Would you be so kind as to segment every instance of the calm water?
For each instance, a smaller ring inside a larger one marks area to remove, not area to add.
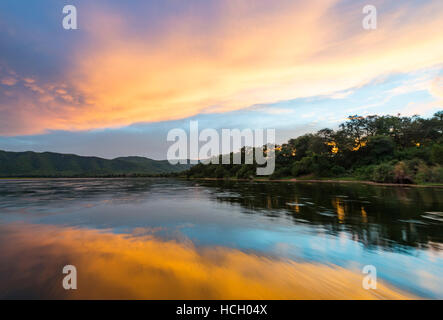
[[[79,179],[43,180],[0,180],[0,298],[232,298],[351,298],[366,297],[361,287],[363,265],[375,265],[379,281],[388,288],[383,293],[385,297],[394,297],[398,293],[428,298],[443,298],[443,188],[406,188],[348,184],[259,182],[185,181],[170,179]],[[74,292],[61,289],[62,269],[65,264],[76,265],[79,278],[79,289]]]

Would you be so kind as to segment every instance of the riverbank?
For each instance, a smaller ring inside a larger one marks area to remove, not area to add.
[[[247,181],[270,182],[280,182],[303,183],[331,183],[354,184],[364,184],[382,186],[407,187],[422,187],[443,188],[443,184],[407,184],[385,183],[380,183],[371,181],[340,178],[329,178],[305,179],[301,178],[273,179],[260,178],[250,179],[228,178],[196,178],[157,176],[142,176],[112,177],[92,177],[86,176],[88,177],[0,177],[0,180],[29,180],[33,179],[38,180],[48,180],[67,179],[71,180],[100,179],[144,179],[148,178],[152,179],[155,178],[159,179],[166,178],[173,178],[199,181],[197,180],[212,181]]]
[[[298,179],[294,178],[282,179],[268,179],[262,178],[248,179],[228,178],[230,179],[222,178],[187,178],[190,180],[204,180],[208,181],[212,180],[217,181],[248,181],[271,182],[281,182],[304,183],[331,183],[364,184],[382,186],[408,187],[424,187],[443,188],[443,184],[405,184],[385,183],[381,183],[370,181],[361,180],[341,179],[340,178],[334,179]]]

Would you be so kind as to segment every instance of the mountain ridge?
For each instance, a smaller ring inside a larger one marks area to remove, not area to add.
[[[165,175],[180,172],[190,168],[191,165],[185,164],[172,165],[166,160],[154,160],[146,157],[136,156],[119,157],[112,159],[106,159],[94,156],[82,156],[74,154],[69,154],[50,152],[36,152],[32,151],[16,152],[0,150],[0,177],[101,177],[124,176],[150,176]]]

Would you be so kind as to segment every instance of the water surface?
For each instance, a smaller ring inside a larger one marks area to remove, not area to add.
[[[0,180],[0,294],[1,298],[217,298],[392,298],[406,297],[443,298],[443,188],[410,188],[349,184],[263,182],[185,181],[171,179],[34,179],[30,180]],[[376,266],[381,286],[374,293],[361,289],[362,267],[369,264]],[[77,265],[79,277],[79,289],[75,292],[61,289],[62,269],[65,264]]]

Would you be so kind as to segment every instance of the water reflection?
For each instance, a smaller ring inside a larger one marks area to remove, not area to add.
[[[283,183],[279,182],[269,183],[244,183],[220,181],[202,182],[202,186],[217,187],[219,192],[214,192],[213,196],[217,201],[235,203],[248,210],[246,213],[260,213],[274,216],[283,210],[292,215],[295,223],[305,221],[310,224],[323,226],[332,234],[337,234],[344,230],[351,233],[354,239],[359,239],[366,247],[381,246],[387,249],[406,250],[410,247],[426,248],[430,247],[435,250],[442,250],[443,236],[443,188],[409,188],[387,187],[354,184],[346,185],[323,183]],[[228,191],[235,196],[219,196],[220,192],[226,193]]]
[[[0,253],[2,257],[0,264],[0,298],[105,299],[323,299],[395,299],[412,298],[413,296],[378,282],[378,291],[362,289],[362,274],[338,267],[274,259],[237,250],[218,247],[197,248],[189,242],[164,241],[143,230],[130,235],[122,235],[93,230],[18,223],[0,226]],[[78,290],[62,290],[62,267],[68,264],[75,265],[78,273]]]
[[[38,225],[52,226],[61,230],[77,230],[106,231],[107,236],[116,235],[115,239],[148,230],[165,243],[190,243],[199,252],[205,248],[224,248],[230,252],[244,253],[248,256],[267,257],[273,261],[289,260],[297,264],[313,266],[335,265],[348,270],[360,270],[366,264],[376,265],[379,278],[398,288],[426,298],[443,298],[443,292],[443,188],[400,188],[350,184],[258,182],[193,181],[167,179],[77,179],[43,180],[0,180],[0,225],[4,228],[20,223],[33,227],[24,234],[16,226],[0,236],[0,246],[9,252],[12,238],[21,254],[8,261],[8,272],[22,269],[21,264],[27,256],[34,257],[33,252],[25,247],[35,248],[32,242],[20,238],[40,237]],[[58,256],[38,248],[42,258],[41,266],[45,266]],[[13,285],[5,290],[17,293],[22,286]],[[73,248],[79,257],[88,251]],[[307,278],[326,280],[308,272]],[[2,277],[7,281],[11,280],[2,269]],[[60,233],[52,232],[55,241]],[[123,241],[127,246],[136,240]],[[78,239],[80,246],[85,245],[85,241]],[[23,293],[33,290],[26,288]]]

